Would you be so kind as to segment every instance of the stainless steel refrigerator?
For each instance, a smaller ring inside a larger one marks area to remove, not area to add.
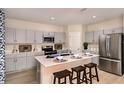
[[[114,73],[112,74],[122,75],[124,71],[123,64],[124,66],[123,60],[124,62],[124,56],[123,52],[124,54],[124,48],[123,50],[124,46],[124,43],[123,34],[111,34],[107,35],[101,35],[99,39],[99,55],[100,53],[99,62],[99,69],[109,72]]]

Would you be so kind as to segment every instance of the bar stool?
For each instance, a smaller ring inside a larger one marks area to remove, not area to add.
[[[86,69],[84,66],[79,66],[71,68],[72,70],[72,80],[77,79],[77,84],[79,84],[85,82],[87,85],[88,81],[87,83]],[[73,75],[75,71],[77,76],[73,78]],[[83,78],[81,80],[81,72],[83,72]],[[82,81],[82,82],[81,83],[81,81]]]
[[[87,68],[85,69],[89,68],[89,72],[85,73],[88,74],[89,74],[89,78],[86,80],[89,80],[91,85],[92,83],[92,78],[96,77],[98,82],[99,80],[97,69],[97,64],[93,63],[90,63],[88,64],[83,65]],[[95,68],[95,75],[92,74],[92,68]]]
[[[56,83],[56,78],[58,78],[58,84],[66,84],[66,77],[69,77],[69,81],[71,85],[72,84],[72,80],[71,75],[72,74],[71,71],[70,71],[66,69],[58,72],[53,73],[54,77],[53,85],[54,84]],[[64,82],[61,83],[61,79],[64,78]]]

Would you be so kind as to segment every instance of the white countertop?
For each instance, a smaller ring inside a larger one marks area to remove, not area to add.
[[[79,59],[73,58],[70,57],[72,56],[65,56],[62,58],[68,61],[63,62],[59,62],[54,59],[56,58],[46,58],[46,56],[35,56],[35,59],[43,65],[43,66],[48,67],[58,65],[64,64],[72,62],[77,61],[88,59],[95,58],[93,57],[97,57],[100,55],[92,54],[94,56],[83,56],[83,53],[81,57],[83,57]]]

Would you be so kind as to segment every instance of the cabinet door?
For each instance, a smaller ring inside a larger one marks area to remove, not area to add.
[[[36,43],[42,43],[43,41],[43,32],[38,31],[36,32],[35,33],[35,39]]]
[[[94,42],[97,43],[98,43],[99,39],[100,32],[98,31],[94,31]]]
[[[110,30],[104,30],[104,34],[112,34],[112,29],[108,29]]]
[[[20,71],[26,69],[26,57],[20,57],[16,58],[16,71]]]
[[[15,29],[11,28],[6,28],[5,31],[5,42],[8,43],[14,43],[15,39]]]
[[[26,43],[26,31],[23,29],[16,29],[16,43]]]
[[[92,43],[93,41],[93,32],[85,32],[85,41],[89,43]]]
[[[27,56],[27,67],[25,67],[29,69],[32,68],[36,66],[36,62],[34,56]]]
[[[44,32],[43,35],[45,37],[54,37],[54,32]]]
[[[112,30],[112,33],[122,33],[123,32],[122,28],[116,28]]]
[[[30,30],[26,30],[26,43],[34,43],[35,41],[35,35],[34,31]]]
[[[5,63],[6,71],[7,73],[12,72],[16,71],[15,70],[15,63],[14,58],[6,58]]]
[[[55,43],[64,43],[65,41],[65,33],[63,32],[55,32]]]

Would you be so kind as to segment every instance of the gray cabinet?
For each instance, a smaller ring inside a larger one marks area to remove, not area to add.
[[[6,28],[5,31],[6,29],[5,34],[5,42],[8,43],[14,43],[15,41],[15,29],[13,28]]]
[[[18,72],[24,70],[30,69],[36,66],[36,61],[34,57],[34,54],[30,52],[25,53],[13,54],[9,54],[8,57],[7,55],[5,60],[6,72],[9,73],[14,73],[18,71]]]
[[[94,36],[93,41],[93,42],[98,43],[99,41],[99,39],[100,31],[94,31],[93,35],[94,34],[93,38]]]
[[[36,31],[35,34],[35,43],[43,43],[43,32],[40,31]]]
[[[113,28],[115,29],[110,29],[104,30],[104,34],[109,34],[118,33],[122,33],[123,32],[122,28]]]
[[[55,43],[64,43],[65,41],[65,33],[63,32],[55,32]]]
[[[26,43],[35,43],[35,31],[31,30],[26,30]]]
[[[16,71],[19,71],[27,69],[26,68],[26,55],[25,57],[21,57],[15,58],[16,62],[15,61],[16,65]]]
[[[122,28],[115,28],[117,29],[113,29],[112,32],[113,33],[122,33],[123,32]]]
[[[92,43],[93,41],[93,32],[85,32],[85,42]]]
[[[16,29],[16,43],[26,43],[26,33],[24,29]]]
[[[92,43],[98,43],[99,41],[99,36],[103,34],[103,33],[102,29],[101,31],[95,31],[89,32],[85,32],[85,42]]]
[[[15,69],[15,62],[14,58],[7,58],[5,59],[5,63],[6,71],[7,73],[15,71],[16,67]]]
[[[36,66],[36,61],[34,57],[35,56],[27,56],[27,69],[28,69],[32,68]]]
[[[46,37],[54,37],[54,32],[43,32],[43,36]]]
[[[113,30],[109,29],[108,30],[104,30],[104,34],[112,34]]]

